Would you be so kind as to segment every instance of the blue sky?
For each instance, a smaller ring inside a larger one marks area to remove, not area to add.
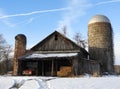
[[[119,56],[120,50],[120,24],[120,0],[51,0],[53,1],[45,0],[0,0],[0,33],[3,34],[4,37],[10,45],[11,44],[14,48],[14,37],[18,34],[25,34],[27,38],[27,48],[29,48],[31,47],[43,39],[48,35],[54,31],[57,30],[61,32],[63,32],[61,30],[65,25],[67,28],[67,32],[68,32],[67,36],[72,39],[75,34],[75,33],[79,32],[81,33],[83,38],[86,39],[87,39],[88,21],[89,21],[91,17],[97,14],[102,14],[107,16],[110,20],[113,28],[114,34],[115,57],[117,63],[119,62],[120,64],[120,54]]]

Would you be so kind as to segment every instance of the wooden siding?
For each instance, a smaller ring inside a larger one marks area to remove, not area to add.
[[[60,51],[69,50],[73,50],[78,48],[65,39],[64,39],[61,37],[59,35],[57,40],[55,40],[55,35],[53,35],[49,40],[45,41],[45,43],[41,45],[38,49],[39,50],[46,51],[50,50],[53,51],[57,51],[62,50]]]
[[[31,48],[32,51],[77,51],[75,50],[79,51],[77,50],[82,51],[87,54],[88,54],[86,50],[82,48],[72,41],[63,35],[56,31],[54,32],[47,37],[42,41],[38,43],[38,44]]]

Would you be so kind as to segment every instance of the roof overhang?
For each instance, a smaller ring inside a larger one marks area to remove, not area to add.
[[[38,53],[32,53],[34,54],[29,54],[24,56],[19,59],[21,60],[25,60],[34,59],[32,60],[37,59],[41,59],[54,58],[61,58],[70,57],[74,57],[78,56],[78,53],[48,53],[50,54],[44,53],[46,54],[41,53],[37,54]]]

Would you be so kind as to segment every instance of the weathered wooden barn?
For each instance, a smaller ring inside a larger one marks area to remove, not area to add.
[[[15,45],[15,49],[14,64],[13,75],[26,75],[45,76],[76,76],[81,75],[87,73],[95,75],[95,76],[98,75],[100,70],[99,65],[95,60],[92,60],[88,59],[89,54],[88,53],[85,49],[79,46],[75,43],[57,31],[55,31],[40,42],[34,46],[29,50],[26,50],[26,38],[24,35],[20,34],[15,37],[16,40]]]

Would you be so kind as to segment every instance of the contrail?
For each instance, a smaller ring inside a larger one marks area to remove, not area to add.
[[[52,12],[63,11],[71,9],[69,8],[71,7],[66,7],[64,8],[52,9],[48,10],[44,10],[34,11],[32,12],[19,14],[7,15],[0,16],[0,19],[8,18],[15,17],[23,16],[27,16],[35,14],[44,13]],[[96,6],[97,5],[109,4],[110,3],[120,2],[120,0],[112,0],[110,1],[99,2],[94,5]]]
[[[120,0],[111,0],[109,1],[105,1],[96,3],[95,5],[101,5],[113,3],[120,2]]]
[[[44,13],[51,12],[64,11],[69,9],[69,7],[65,7],[67,8],[61,8],[55,9],[45,10],[35,11],[27,13],[18,14],[8,15],[0,16],[0,19],[8,18],[22,16],[27,16],[35,14]]]

